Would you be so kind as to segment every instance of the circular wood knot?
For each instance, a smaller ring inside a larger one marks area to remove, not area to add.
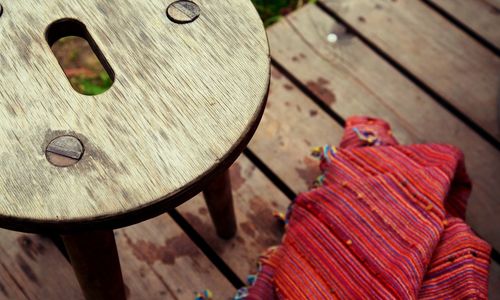
[[[169,5],[167,9],[167,15],[170,20],[176,23],[183,24],[192,22],[198,18],[201,12],[200,7],[195,3],[191,1],[185,0],[178,0]]]
[[[52,140],[49,144],[46,149],[46,156],[48,161],[55,166],[60,167],[68,167],[77,163],[81,159],[83,155],[84,149],[83,145],[80,140],[75,137],[71,136],[61,136]]]

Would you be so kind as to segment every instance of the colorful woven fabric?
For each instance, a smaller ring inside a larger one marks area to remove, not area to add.
[[[261,270],[253,286],[248,289],[247,299],[336,299],[487,299],[487,289],[490,246],[475,235],[463,220],[471,183],[465,171],[462,152],[453,146],[433,144],[425,145],[399,146],[391,133],[389,125],[378,119],[355,117],[348,120],[340,147],[315,152],[321,157],[322,186],[298,196],[288,217],[287,230],[281,245],[269,251],[260,258]]]

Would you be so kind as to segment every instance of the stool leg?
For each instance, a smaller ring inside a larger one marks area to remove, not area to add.
[[[106,231],[96,231],[67,235],[62,236],[67,251],[69,255],[70,260],[86,299],[99,300],[109,299],[118,300],[126,300],[123,280],[114,235],[111,229]]]
[[[229,171],[227,169],[225,172],[217,177],[212,181],[208,185],[204,190],[203,193],[207,205],[218,236],[224,239],[230,239],[236,234],[236,222],[233,204],[232,192],[231,187]]]

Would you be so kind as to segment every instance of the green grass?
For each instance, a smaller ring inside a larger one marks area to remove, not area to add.
[[[109,76],[107,72],[103,71],[98,74],[98,76],[93,78],[83,76],[71,77],[70,81],[74,88],[84,95],[98,95],[103,93],[111,87],[113,83],[112,79]]]
[[[252,0],[263,21],[265,26],[267,27],[280,20],[284,16],[307,3],[312,3],[317,1],[315,0]]]

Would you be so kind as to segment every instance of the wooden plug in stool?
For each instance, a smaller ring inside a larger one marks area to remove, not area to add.
[[[242,151],[256,130],[264,109],[269,85],[270,63],[268,44],[262,23],[250,0],[206,0],[201,2],[158,0],[88,1],[68,0],[38,1],[28,0],[4,2],[0,17],[0,53],[2,60],[0,77],[0,226],[16,231],[61,234],[86,299],[125,299],[117,248],[112,230],[151,218],[174,208],[203,190],[219,237],[230,238],[237,232],[227,169]],[[77,36],[86,39],[114,82],[109,90],[97,96],[82,95],[74,91],[50,48],[56,41],[67,36]]]

